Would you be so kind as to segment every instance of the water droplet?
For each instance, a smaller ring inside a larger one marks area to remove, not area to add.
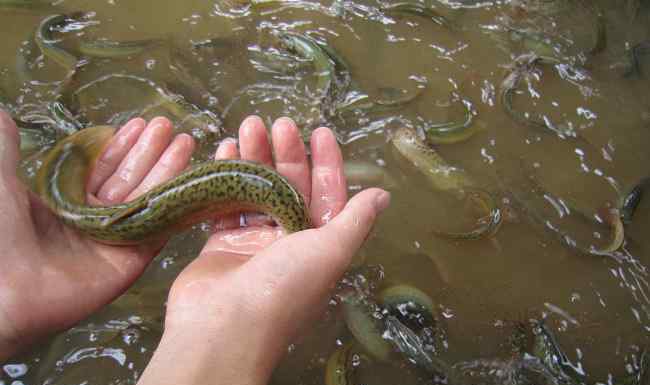
[[[442,312],[443,317],[447,318],[445,319],[450,319],[454,317],[454,314],[452,309],[448,308],[444,308]]]
[[[324,224],[329,223],[331,220],[333,216],[332,214],[333,214],[331,210],[326,211],[321,217],[321,219]]]
[[[170,256],[166,257],[161,260],[161,266],[163,269],[167,269],[175,263],[175,261],[174,257]]]
[[[3,366],[3,370],[9,377],[13,378],[17,378],[22,376],[26,374],[28,370],[28,366],[24,364],[8,364]]]
[[[134,328],[130,328],[125,330],[122,332],[122,338],[125,344],[130,345],[132,345],[138,341],[140,336],[140,332],[138,329]]]

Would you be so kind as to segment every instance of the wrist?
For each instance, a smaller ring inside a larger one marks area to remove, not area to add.
[[[166,328],[160,343],[137,385],[162,385],[169,384],[202,385],[207,384],[226,385],[266,385],[270,377],[272,365],[268,365],[261,356],[259,346],[252,345],[247,341],[239,341],[237,336],[226,336],[226,331],[220,332],[215,332],[214,325],[208,331],[196,325],[187,325],[181,330]]]
[[[10,357],[16,353],[16,344],[10,339],[5,339],[0,335],[0,364],[6,362]]]
[[[18,341],[17,334],[15,330],[10,321],[6,315],[4,310],[0,306],[0,363],[4,362],[14,354],[18,351]]]
[[[168,304],[163,337],[138,385],[183,384],[263,385],[267,384],[274,368],[285,352],[284,338],[273,332],[268,323],[261,320],[255,311],[247,311],[247,307],[236,301],[218,301],[209,305],[203,302],[183,301],[171,295]]]

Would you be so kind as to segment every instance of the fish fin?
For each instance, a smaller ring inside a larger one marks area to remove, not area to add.
[[[111,215],[106,218],[102,221],[102,227],[108,227],[124,219],[139,210],[140,210],[146,206],[146,200],[136,204],[131,204],[126,207],[117,210]]]

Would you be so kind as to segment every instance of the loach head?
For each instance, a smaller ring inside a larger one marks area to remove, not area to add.
[[[426,144],[419,136],[418,132],[413,128],[404,126],[391,133],[390,138],[393,147],[399,151],[404,156],[411,159],[406,153],[412,153],[415,149],[417,154],[426,154],[434,151],[433,149]]]
[[[94,126],[80,131],[62,140],[53,147],[45,157],[36,177],[36,192],[50,204],[62,199],[80,204],[85,203],[85,188],[90,172],[96,161],[115,132],[115,128],[108,126]]]
[[[291,52],[296,53],[300,51],[299,47],[300,37],[299,35],[290,32],[284,31],[274,31],[273,35],[280,43],[285,49]]]
[[[417,132],[413,127],[403,126],[393,131],[389,134],[389,137],[393,142],[416,143],[416,144],[422,142]]]

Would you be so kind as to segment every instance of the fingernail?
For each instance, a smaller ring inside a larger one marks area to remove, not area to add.
[[[237,139],[231,137],[227,137],[223,139],[220,144],[237,144]]]
[[[318,153],[329,154],[328,150],[338,145],[336,139],[331,130],[325,127],[320,127],[312,132],[311,137],[311,141],[312,157],[315,153],[320,154]]]
[[[274,123],[274,125],[283,124],[294,126],[296,125],[292,118],[286,117],[279,117]]]
[[[381,212],[385,210],[389,205],[390,204],[391,196],[389,192],[382,190],[382,191],[378,193],[375,197],[374,204],[377,211],[377,212]]]
[[[126,125],[120,129],[117,134],[121,134],[122,139],[123,138],[127,138],[128,137],[137,131],[138,131],[144,128],[144,124],[141,126],[136,123],[132,123],[134,124]]]
[[[165,117],[154,117],[149,123],[152,128],[152,129],[157,130],[164,126],[172,126],[172,123]]]
[[[239,129],[251,130],[253,126],[254,127],[259,124],[264,125],[263,121],[260,117],[255,115],[253,115],[246,117],[242,122]]]
[[[165,152],[170,151],[170,159],[178,160],[178,157],[183,157],[188,152],[193,152],[194,148],[194,143],[193,139],[189,134],[181,133],[174,138],[170,146]]]
[[[164,123],[156,121],[157,122],[150,123],[149,130],[152,131],[157,131],[163,129],[165,125],[164,124]]]
[[[109,189],[109,190],[103,193],[98,194],[98,198],[102,203],[107,204],[117,204],[121,198],[118,194],[118,192],[114,189]]]
[[[126,124],[122,126],[118,132],[119,133],[123,134],[128,135],[135,130],[137,130],[146,126],[146,122],[144,119],[140,118],[134,118],[130,120],[129,120]]]

